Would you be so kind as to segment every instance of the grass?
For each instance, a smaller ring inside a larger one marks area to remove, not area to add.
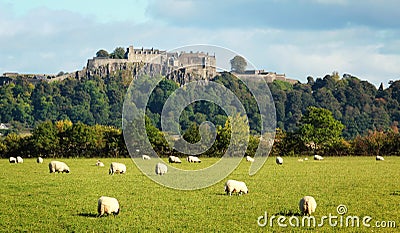
[[[321,161],[308,161],[300,162],[295,158],[285,158],[282,166],[275,165],[275,158],[269,158],[261,170],[254,176],[248,176],[249,163],[243,161],[235,171],[224,180],[210,187],[193,191],[181,191],[164,187],[154,182],[141,173],[131,159],[101,159],[107,167],[95,167],[96,159],[60,159],[68,164],[71,170],[70,174],[48,174],[48,159],[42,164],[37,164],[35,159],[25,159],[23,164],[9,164],[7,159],[0,160],[0,231],[7,232],[23,231],[28,232],[167,232],[279,232],[284,231],[307,232],[398,232],[400,223],[400,157],[386,157],[384,161],[377,162],[373,157],[328,157]],[[371,225],[378,221],[396,221],[397,228],[332,227],[327,223],[321,227],[293,227],[281,228],[275,220],[272,226],[258,227],[257,218],[267,212],[269,217],[273,215],[289,218],[294,215],[299,217],[298,204],[301,197],[307,195],[313,195],[318,205],[314,216],[318,221],[322,216],[331,214],[337,216],[336,207],[340,204],[346,205],[348,212],[345,216],[372,216]],[[115,197],[120,201],[121,211],[118,216],[97,217],[97,200],[102,195]],[[223,190],[224,182],[228,179],[235,179],[245,181],[249,189],[249,194],[227,196]],[[113,160],[127,164],[127,174],[108,176],[108,166]],[[182,169],[204,168],[214,163],[217,159],[202,159],[202,164],[190,164],[185,161],[175,167]]]

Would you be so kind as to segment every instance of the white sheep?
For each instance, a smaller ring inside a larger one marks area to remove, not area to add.
[[[314,160],[323,160],[324,158],[322,156],[318,155],[314,155]]]
[[[248,192],[248,189],[245,183],[241,181],[233,180],[228,180],[225,184],[225,192],[230,195],[232,195],[232,193],[236,192],[240,195],[244,193],[245,194],[249,193]]]
[[[23,163],[23,158],[19,156],[17,156],[16,159],[17,163]]]
[[[9,160],[10,163],[17,163],[17,161],[15,157],[10,157]]]
[[[308,161],[308,158],[304,158],[304,161]]]
[[[112,162],[110,166],[109,173],[111,175],[115,174],[113,173],[118,173],[122,174],[126,173],[126,168],[125,164],[114,162]]]
[[[195,157],[192,158],[192,160],[194,163],[199,162],[197,163],[201,163],[201,160],[199,158],[195,156]]]
[[[169,156],[169,160],[168,158],[169,163],[181,163],[181,161],[179,157],[175,156]]]
[[[149,160],[152,158],[150,156],[146,155],[142,155],[142,159],[145,160]]]
[[[98,199],[98,209],[97,207],[98,213],[98,217],[99,217],[105,214],[110,215],[112,212],[114,215],[118,215],[120,210],[119,203],[117,199],[112,197],[103,196]]]
[[[198,157],[194,156],[188,156],[187,159],[188,162],[190,163],[194,162],[193,163],[199,162],[197,163],[201,163],[201,161]]]
[[[283,158],[279,156],[277,157],[276,158],[276,162],[278,165],[282,165],[283,163]]]
[[[305,215],[311,215],[311,213],[315,212],[315,210],[317,206],[317,204],[315,200],[312,196],[305,196],[300,200],[299,205],[300,212]]]
[[[303,162],[304,161],[301,157],[300,159],[299,157],[298,162]]]
[[[68,173],[70,172],[70,168],[63,162],[57,161],[52,161],[49,163],[49,167],[50,173],[54,173],[56,172],[60,173],[60,172],[64,173],[64,172]]]
[[[384,161],[384,158],[383,157],[378,155],[377,157],[376,155],[376,160],[379,161]]]
[[[43,164],[43,158],[42,157],[38,157],[37,159],[37,163],[41,164],[42,162]]]
[[[104,163],[99,160],[98,159],[95,165],[100,167],[104,167],[105,166]]]
[[[254,158],[250,157],[251,156],[246,156],[246,161],[250,162],[254,162]]]
[[[162,175],[166,174],[168,169],[167,167],[168,166],[162,163],[157,163],[155,169],[155,173],[158,175]]]

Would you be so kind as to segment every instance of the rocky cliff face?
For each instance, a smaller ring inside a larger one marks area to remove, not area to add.
[[[86,69],[86,74],[88,77],[97,76],[95,75],[102,77],[109,77],[113,75],[119,71],[126,71],[131,74],[132,78],[133,78],[142,73],[145,73],[151,76],[153,75],[162,74],[163,71],[161,65],[156,64],[144,63],[136,63],[122,62],[124,63],[117,62],[113,62],[115,63],[110,63],[102,65],[95,67],[90,67]]]
[[[185,83],[197,80],[208,80],[214,77],[213,72],[208,72],[202,69],[194,69],[193,67],[179,68],[173,68],[158,64],[146,63],[119,62],[111,62],[106,64],[100,65],[93,67],[86,68],[85,72],[81,72],[77,74],[78,78],[83,74],[87,77],[97,76],[104,77],[109,77],[115,75],[118,71],[123,71],[127,72],[132,79],[142,74],[149,75],[149,76],[162,75],[169,79],[173,80],[183,86]]]

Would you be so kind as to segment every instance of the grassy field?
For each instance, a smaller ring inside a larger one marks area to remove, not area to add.
[[[311,160],[300,162],[295,158],[284,158],[284,165],[276,166],[274,158],[269,158],[261,170],[254,176],[248,176],[249,163],[245,161],[226,179],[210,187],[193,191],[181,191],[163,187],[154,182],[141,173],[131,159],[101,159],[107,167],[98,167],[94,166],[97,159],[60,159],[68,164],[71,170],[70,174],[49,174],[48,165],[49,159],[38,165],[34,159],[25,159],[23,164],[9,164],[7,160],[0,160],[0,231],[9,232],[25,231],[30,232],[168,232],[280,232],[284,231],[343,232],[398,232],[400,228],[400,157],[386,157],[385,161],[378,162],[372,157],[328,157],[321,161]],[[342,203],[349,210],[344,216],[360,216],[360,227],[332,227],[326,219],[324,226],[279,227],[276,219],[280,216],[284,216],[288,225],[288,219],[295,214],[301,221],[302,216],[298,216],[298,202],[304,195],[313,195],[318,205],[314,215],[318,224],[322,216],[340,216],[335,208]],[[121,209],[120,215],[97,218],[97,200],[102,195],[115,197],[120,201]],[[245,181],[249,189],[249,194],[228,196],[223,192],[224,182],[228,179],[235,179]],[[127,164],[127,174],[108,176],[108,166],[113,160]],[[189,164],[185,161],[175,166],[184,169],[195,169],[213,164],[216,159],[204,159],[202,164]],[[267,211],[269,217],[275,214],[276,220],[263,227],[258,226],[257,219]],[[383,222],[396,221],[396,228],[374,228],[376,221]],[[363,216],[371,216],[370,228],[362,226]]]

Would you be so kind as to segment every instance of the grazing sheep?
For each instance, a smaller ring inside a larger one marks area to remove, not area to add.
[[[119,203],[117,199],[112,197],[103,196],[98,199],[98,217],[99,217],[105,214],[110,215],[112,212],[114,215],[118,215],[120,210]]]
[[[37,159],[37,163],[41,164],[42,162],[43,164],[43,158],[39,157]]]
[[[192,160],[194,163],[199,162],[197,163],[201,163],[201,160],[197,157],[193,157]]]
[[[254,162],[254,158],[250,157],[251,156],[246,156],[246,161],[250,162]]]
[[[376,155],[376,160],[379,161],[384,161],[384,158],[383,157],[378,155],[377,157]]]
[[[17,163],[17,161],[15,157],[10,157],[9,160],[10,163]]]
[[[304,158],[304,161],[308,161],[308,158]]]
[[[175,156],[169,156],[169,160],[168,158],[169,163],[181,163],[181,159],[180,161],[179,157]]]
[[[151,159],[150,156],[146,155],[142,155],[142,159],[145,160],[150,160]]]
[[[166,165],[162,163],[157,163],[155,169],[155,173],[158,175],[162,175],[166,174],[168,169]]]
[[[299,162],[303,162],[303,159],[301,158],[298,159]]]
[[[96,165],[96,166],[103,167],[105,166],[104,163],[99,160],[97,160]]]
[[[300,212],[305,215],[311,215],[311,213],[315,212],[315,210],[317,206],[317,204],[315,200],[312,196],[305,196],[300,200],[299,205]]]
[[[65,173],[63,172],[69,173],[70,171],[69,167],[63,162],[57,161],[52,161],[49,163],[49,167],[50,173],[54,173],[56,172],[61,173],[59,172]]]
[[[324,158],[322,156],[318,155],[314,155],[314,160],[323,160]]]
[[[194,162],[193,163],[199,162],[197,163],[201,163],[201,161],[198,157],[194,156],[188,156],[187,159],[188,162],[190,163]]]
[[[241,181],[233,180],[228,180],[225,185],[225,192],[231,196],[232,194],[232,193],[236,192],[240,195],[244,193],[245,194],[249,193],[248,192],[248,189],[245,183]]]
[[[276,156],[276,162],[278,165],[282,165],[283,163],[283,158],[278,156],[277,158]]]
[[[110,166],[109,173],[111,175],[113,175],[115,173],[119,173],[121,174],[126,173],[126,168],[125,164],[114,162],[112,162]]]
[[[23,158],[19,156],[17,156],[16,159],[17,163],[23,163]]]

